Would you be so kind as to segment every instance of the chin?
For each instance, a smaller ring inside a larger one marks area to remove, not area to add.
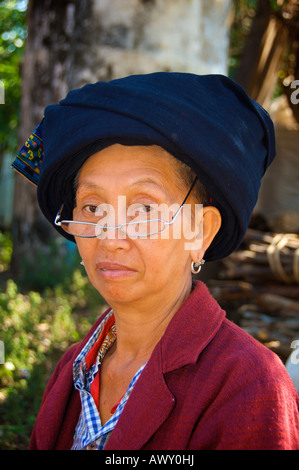
[[[92,283],[95,288],[110,306],[113,307],[113,304],[120,304],[133,302],[143,297],[144,296],[137,287],[135,282],[118,282],[109,280],[111,281],[104,281]]]

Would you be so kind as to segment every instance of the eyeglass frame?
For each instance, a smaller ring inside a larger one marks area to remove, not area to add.
[[[166,228],[173,224],[176,218],[182,209],[186,202],[199,176],[196,176],[187,194],[179,208],[170,221],[168,222],[162,219],[150,219],[149,221],[143,220],[136,223],[146,223],[160,221],[165,223],[165,227],[161,231],[145,235],[129,235],[121,229],[124,226],[136,224],[134,221],[121,224],[118,226],[102,226],[98,223],[86,222],[70,220],[59,220],[61,216],[64,206],[64,202],[61,206],[54,220],[54,224],[60,227],[64,230],[62,226],[63,223],[74,223],[79,224],[90,225],[107,229],[119,229],[122,233],[130,238],[142,238],[149,237],[156,234],[164,232]],[[81,235],[76,235],[68,234],[75,237],[84,238],[96,238],[100,236],[98,235],[87,236]],[[67,231],[64,232],[68,233]]]

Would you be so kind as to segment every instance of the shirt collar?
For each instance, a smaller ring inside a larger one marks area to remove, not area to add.
[[[98,372],[99,365],[108,349],[113,343],[116,337],[115,320],[113,312],[110,308],[107,314],[100,323],[84,347],[78,355],[73,364],[73,377],[75,388],[79,390],[82,389],[86,386],[87,373],[94,375]]]

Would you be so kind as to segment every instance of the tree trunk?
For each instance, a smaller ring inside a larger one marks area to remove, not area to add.
[[[242,59],[236,75],[236,81],[242,85],[251,97],[267,108],[270,106],[274,90],[277,83],[277,75],[288,40],[288,32],[279,16],[273,14],[273,10],[268,0],[260,0],[257,8],[255,17],[243,51]]]
[[[289,50],[287,68],[287,78],[284,90],[285,93],[288,98],[289,105],[298,124],[299,122],[299,112],[297,100],[293,101],[291,95],[294,90],[289,86],[290,82],[295,80],[299,80],[299,0],[289,0],[289,2],[284,6],[283,15],[285,19],[285,24],[288,29],[289,33]]]
[[[74,1],[44,0],[30,0],[28,7],[28,35],[22,69],[21,126],[19,133],[20,148],[42,118],[44,109],[48,104],[56,103],[65,96],[69,88],[69,76],[67,72],[71,70],[70,65],[74,57],[73,42],[76,37],[74,33],[75,23],[79,24],[79,15],[84,25],[84,18],[91,16],[89,2],[80,1],[76,7]],[[36,188],[23,178],[17,174],[16,179],[14,199],[14,216],[12,224],[13,245],[14,247],[11,267],[15,275],[19,274],[24,257],[34,258],[38,250],[45,248],[50,240],[56,236],[56,232],[43,216],[37,203]],[[84,27],[80,27],[80,32],[84,35]]]
[[[279,10],[275,11],[268,0],[259,0],[258,5],[251,29],[244,48],[241,61],[235,77],[236,81],[243,86],[249,95],[265,107],[269,109],[272,99],[274,90],[278,80],[278,71],[283,68],[287,75],[283,90],[289,100],[289,104],[298,123],[299,121],[299,113],[297,103],[294,104],[291,99],[291,95],[293,91],[290,87],[290,82],[299,78],[299,0],[289,0],[282,3]]]
[[[28,36],[23,67],[23,82],[20,139],[20,147],[42,118],[44,108],[49,104],[55,103],[65,96],[68,90],[99,80],[108,80],[135,73],[148,73],[156,71],[178,71],[198,73],[227,73],[228,29],[228,16],[231,0],[79,0],[30,0],[28,10]],[[49,238],[53,237],[55,232],[44,219],[39,210],[36,199],[36,189],[20,177],[17,177],[14,206],[13,237],[14,243],[13,266],[16,272],[24,255],[33,257],[37,247],[47,243]]]
[[[235,79],[244,89],[249,90],[251,86],[252,78],[258,59],[259,54],[262,41],[268,26],[272,12],[272,8],[270,4],[269,0],[259,0],[251,28],[246,41],[242,54],[240,64],[236,72]]]

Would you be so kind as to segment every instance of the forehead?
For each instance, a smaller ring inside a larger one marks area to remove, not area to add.
[[[90,186],[91,187],[110,185],[116,184],[121,185],[137,185],[138,181],[142,184],[155,184],[169,187],[178,185],[178,161],[165,150],[157,146],[124,146],[119,144],[115,144],[104,149],[91,156],[83,165],[80,171],[78,182],[79,188]]]

